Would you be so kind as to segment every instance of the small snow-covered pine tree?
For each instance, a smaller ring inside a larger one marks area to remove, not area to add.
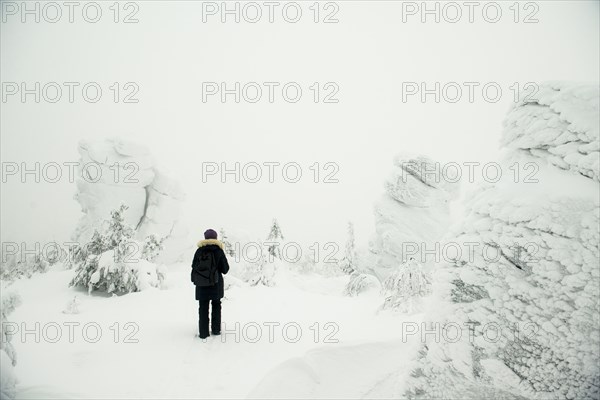
[[[266,286],[273,286],[274,284],[273,280],[274,270],[274,266],[268,263],[265,257],[264,249],[261,247],[255,261],[246,264],[243,274],[243,280],[247,282],[252,286],[256,286],[259,284]]]
[[[387,278],[384,282],[382,289],[385,299],[382,309],[392,309],[402,312],[413,312],[418,306],[422,298],[431,294],[431,277],[423,269],[422,265],[418,263],[412,257],[407,262],[399,266],[398,270]]]
[[[339,265],[341,270],[346,274],[350,275],[357,270],[356,265],[356,252],[355,248],[354,227],[353,223],[349,221],[348,226],[348,236],[345,247],[345,252],[343,257],[340,261]]]
[[[219,232],[219,237],[220,237],[223,244],[225,254],[231,257],[235,257],[235,250],[228,237],[224,229],[220,227]]]
[[[106,232],[105,241],[108,242],[109,249],[115,249],[116,260],[121,261],[126,258],[131,256],[131,247],[132,239],[135,234],[134,229],[130,226],[125,224],[123,213],[129,208],[122,203],[119,209],[111,211],[111,218],[109,222],[108,230]]]
[[[32,267],[28,269],[28,277],[30,277],[35,273],[42,273],[47,272],[49,268],[49,264],[46,260],[42,255],[42,254],[39,253],[34,256],[31,266]]]
[[[281,254],[279,246],[284,239],[281,229],[277,220],[274,218],[270,228],[270,232],[267,238],[268,251],[271,257],[275,257],[281,259]]]
[[[314,251],[302,251],[302,256],[298,263],[299,267],[299,271],[306,273],[315,272],[317,263],[316,261]]]

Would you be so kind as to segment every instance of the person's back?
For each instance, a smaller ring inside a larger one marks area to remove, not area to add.
[[[198,249],[196,250],[192,264],[192,269],[191,280],[196,284],[195,297],[199,302],[199,337],[203,339],[209,336],[209,316],[208,314],[209,302],[212,302],[212,309],[210,322],[212,333],[216,335],[220,334],[221,328],[221,300],[224,296],[224,282],[223,275],[227,273],[229,269],[228,261],[223,250],[223,244],[218,240],[216,231],[209,229],[204,233],[205,239],[198,242]],[[208,274],[203,274],[199,272],[203,267],[203,263],[206,258],[210,260],[211,268],[217,269],[214,278],[217,283],[211,284],[212,280],[209,282]]]

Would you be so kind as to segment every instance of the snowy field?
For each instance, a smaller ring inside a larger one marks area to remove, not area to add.
[[[16,282],[11,288],[20,292],[23,303],[11,316],[13,321],[20,321],[19,327],[35,330],[35,324],[40,322],[39,339],[29,333],[21,339],[18,334],[12,339],[20,357],[15,372],[22,381],[17,399],[54,398],[238,398],[250,395],[261,397],[388,397],[392,395],[379,388],[381,378],[406,374],[409,360],[415,357],[418,346],[398,339],[403,319],[388,313],[376,313],[382,299],[375,292],[359,297],[342,297],[345,277],[325,279],[316,275],[301,275],[288,270],[275,287],[249,287],[242,282],[230,287],[223,301],[223,335],[201,340],[197,336],[197,303],[193,299],[193,285],[188,282],[189,264],[171,265],[165,287],[113,298],[65,289],[74,271],[53,271]],[[77,315],[63,313],[76,294],[79,303]],[[71,325],[73,343],[69,343],[69,325]],[[290,323],[284,335],[283,325]],[[416,314],[410,321],[419,321]],[[97,339],[98,325],[102,332]],[[238,282],[234,277],[225,280]]]

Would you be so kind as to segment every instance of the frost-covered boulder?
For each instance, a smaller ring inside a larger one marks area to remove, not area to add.
[[[512,175],[493,185],[483,185],[471,196],[467,196],[466,214],[451,236],[462,248],[455,261],[439,265],[434,274],[434,300],[430,316],[432,323],[462,327],[462,332],[426,340],[421,359],[417,362],[405,396],[412,398],[512,398],[559,398],[572,399],[597,398],[600,394],[600,208],[598,170],[584,153],[592,148],[584,144],[576,151],[581,157],[564,152],[562,137],[593,143],[594,131],[597,144],[598,119],[590,109],[598,105],[598,89],[558,84],[556,104],[546,99],[553,97],[542,89],[539,102],[554,104],[551,108],[535,103],[523,104],[512,109],[505,125],[504,142],[509,144],[508,154],[502,161],[504,168],[509,168],[515,160],[535,163],[539,168],[536,182],[515,182]],[[538,122],[528,121],[526,130],[518,121],[525,115],[537,117],[541,107],[547,109]],[[563,112],[560,117],[553,116],[552,108]]]
[[[94,232],[111,211],[118,208],[123,203],[129,207],[125,222],[136,229],[136,239],[142,240],[151,234],[164,239],[162,252],[159,261],[166,262],[177,260],[187,240],[187,229],[180,219],[180,206],[184,198],[184,194],[178,182],[168,177],[161,171],[145,146],[119,139],[108,139],[100,141],[80,141],[78,149],[81,157],[78,164],[79,170],[75,198],[79,203],[84,214],[74,234],[74,240],[80,243],[87,243],[92,237]]]
[[[386,192],[376,204],[374,209],[376,233],[370,244],[370,249],[377,257],[376,272],[380,278],[384,279],[396,268],[408,259],[406,250],[418,248],[418,261],[427,261],[421,259],[421,250],[434,248],[434,244],[445,232],[449,223],[449,202],[457,197],[459,186],[454,177],[444,175],[444,169],[436,162],[422,155],[417,156],[401,154],[395,157],[392,172],[385,183]]]

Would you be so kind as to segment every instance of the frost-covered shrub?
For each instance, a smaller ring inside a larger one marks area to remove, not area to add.
[[[0,280],[5,281],[10,281],[14,280],[17,275],[17,260],[14,254],[6,255],[2,254],[2,262],[0,262]]]
[[[138,291],[150,286],[159,288],[164,278],[165,270],[148,260],[156,258],[160,249],[160,241],[153,236],[149,236],[143,244],[131,239],[136,232],[131,227],[125,224],[123,214],[128,207],[122,204],[120,208],[111,212],[111,219],[105,222],[102,227],[102,231],[95,231],[90,242],[73,252],[73,261],[75,265],[75,274],[69,286],[78,286],[87,288],[89,292],[96,290],[119,294]],[[143,249],[140,257],[136,256],[139,248]]]
[[[288,263],[293,270],[303,273],[314,273],[326,277],[333,277],[345,275],[340,268],[340,260],[334,258],[330,249],[326,248],[324,252],[320,253],[318,248],[316,248],[314,244],[306,248],[297,250],[301,253],[299,257],[289,249],[288,256],[290,259]]]
[[[314,272],[325,277],[336,277],[346,275],[340,268],[338,260],[334,260],[328,261],[323,260],[320,262],[315,264],[314,268]]]
[[[314,273],[316,270],[316,261],[313,253],[308,251],[303,251],[302,257],[294,264],[294,269],[301,273]]]
[[[40,252],[34,255],[27,255],[21,260],[17,260],[16,256],[12,254],[7,255],[5,262],[0,263],[0,280],[7,281],[13,281],[23,277],[30,278],[37,273],[43,273],[48,272],[50,264],[47,260]]]
[[[354,272],[350,275],[349,281],[344,290],[344,295],[349,296],[356,296],[370,289],[376,288],[380,286],[380,281],[373,275],[364,273]]]
[[[16,390],[17,380],[14,373],[14,367],[17,362],[17,358],[15,350],[11,342],[12,336],[6,331],[9,326],[7,317],[21,302],[20,298],[14,291],[3,295],[0,299],[0,392],[0,398],[5,399],[13,399],[16,394]]]
[[[71,300],[67,303],[65,308],[62,313],[69,314],[77,314],[81,311],[79,311],[80,302],[78,299],[76,295],[75,295],[72,300]]]
[[[257,263],[250,263],[246,265],[243,274],[243,280],[248,283],[252,286],[262,285],[270,287],[275,285],[274,276],[272,267],[267,265],[268,264],[261,265]]]
[[[141,258],[148,261],[153,262],[159,255],[163,247],[162,242],[163,244],[164,239],[159,239],[153,234],[147,237],[144,242],[142,250]]]
[[[241,276],[242,280],[248,283],[252,286],[256,286],[260,284],[266,286],[274,286],[275,282],[274,278],[276,267],[275,262],[268,262],[265,256],[266,249],[262,248],[249,256],[249,260],[257,260],[245,263]]]
[[[385,298],[384,304],[382,305],[382,309],[392,309],[403,312],[412,312],[419,308],[421,299],[431,294],[431,277],[423,269],[422,265],[411,259],[406,263],[399,266],[398,270],[387,278],[382,285],[382,292]]]
[[[15,310],[21,303],[21,299],[19,295],[13,292],[10,292],[3,295],[0,299],[0,349],[4,350],[10,358],[12,365],[16,365],[16,354],[11,343],[11,336],[7,334],[6,329],[7,327],[6,322],[8,322],[7,316]]]
[[[220,240],[223,244],[223,248],[225,253],[228,257],[236,257],[236,253],[234,248],[231,242],[230,241],[228,236],[223,228],[222,228],[220,229],[219,230],[219,236]]]

